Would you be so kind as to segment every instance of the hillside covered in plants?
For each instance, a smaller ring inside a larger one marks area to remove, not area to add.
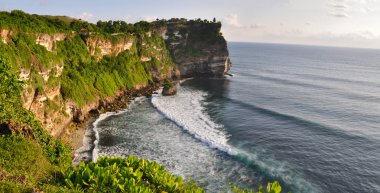
[[[58,17],[50,17],[26,14],[21,11],[13,11],[9,12],[1,12],[0,28],[2,41],[0,45],[0,56],[8,61],[11,65],[12,73],[16,74],[19,80],[23,81],[22,98],[23,107],[35,113],[37,119],[41,121],[50,134],[57,136],[61,135],[64,129],[72,120],[82,122],[90,110],[95,110],[102,104],[108,104],[114,97],[124,95],[124,91],[138,89],[158,84],[165,78],[175,79],[180,77],[167,49],[164,40],[156,33],[152,31],[152,23],[147,27],[145,22],[134,24],[128,24],[116,21],[110,23],[112,29],[120,25],[126,28],[123,32],[111,33],[107,27],[103,27],[100,21],[97,25],[74,19],[69,22]]]

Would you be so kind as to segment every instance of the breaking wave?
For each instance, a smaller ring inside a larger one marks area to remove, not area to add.
[[[186,88],[181,87],[177,95],[173,96],[162,96],[161,94],[157,94],[152,97],[151,103],[158,111],[183,129],[197,139],[203,142],[208,144],[210,147],[218,149],[229,154],[235,155],[236,153],[232,151],[231,147],[227,144],[228,136],[224,130],[223,125],[218,124],[212,121],[210,117],[205,113],[206,109],[204,108],[205,98],[208,94],[204,92],[199,90],[193,90]]]

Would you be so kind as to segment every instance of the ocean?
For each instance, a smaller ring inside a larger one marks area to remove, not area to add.
[[[228,43],[232,65],[231,73],[234,77],[185,80],[181,82],[177,95],[166,97],[156,94],[150,98],[140,97],[133,101],[124,112],[103,114],[94,124],[97,139],[94,151],[94,159],[101,155],[120,156],[136,155],[165,165],[170,172],[194,180],[209,192],[225,192],[231,185],[237,185],[243,188],[257,188],[257,184],[264,184],[275,180],[279,181],[285,191],[298,192],[367,192],[380,192],[380,50],[249,43]]]

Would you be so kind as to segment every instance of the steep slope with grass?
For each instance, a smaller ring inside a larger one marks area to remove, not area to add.
[[[45,185],[49,186],[53,189],[55,188],[60,189],[59,178],[56,174],[63,168],[67,168],[71,163],[69,155],[70,150],[59,141],[50,136],[42,127],[40,123],[35,120],[33,113],[23,108],[22,105],[20,95],[22,88],[21,82],[17,80],[17,77],[11,71],[11,67],[6,59],[0,57],[0,75],[1,79],[0,90],[0,183],[0,192],[29,192],[38,187],[38,183],[42,181],[46,181]]]

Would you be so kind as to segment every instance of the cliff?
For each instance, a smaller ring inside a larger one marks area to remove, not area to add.
[[[64,130],[73,122],[81,123],[91,112],[114,109],[116,105],[123,105],[138,90],[144,89],[148,92],[146,88],[158,84],[164,79],[179,79],[179,72],[173,63],[163,41],[146,36],[136,37],[132,35],[120,35],[116,37],[106,37],[95,34],[82,38],[77,34],[60,34],[24,33],[13,30],[0,30],[3,32],[1,37],[4,41],[0,45],[1,55],[11,61],[13,70],[18,73],[19,80],[24,82],[21,96],[24,108],[32,111],[43,126],[51,135],[58,137],[62,135]],[[23,53],[23,48],[27,48],[27,53]],[[138,50],[137,43],[141,46]]]
[[[190,20],[191,21],[176,19],[172,19],[166,22],[165,21],[165,26],[158,28],[158,32],[165,40],[173,60],[177,65],[181,73],[181,77],[185,78],[192,77],[204,76],[208,77],[213,76],[218,76],[220,77],[224,75],[230,70],[231,64],[229,57],[229,54],[226,41],[220,32],[221,28],[221,22],[198,21]]]
[[[54,18],[28,14],[18,11],[12,11],[11,13],[1,12],[0,31],[1,38],[0,45],[0,56],[10,62],[13,70],[24,83],[21,96],[24,108],[34,113],[37,119],[50,134],[57,137],[62,135],[64,130],[73,122],[79,123],[92,113],[98,113],[105,110],[112,110],[125,103],[133,95],[152,92],[153,88],[162,84],[163,80],[202,76],[223,76],[229,69],[231,65],[228,56],[227,43],[220,32],[221,24],[207,21],[163,20],[150,23],[144,22],[129,24],[120,21],[92,24],[74,19],[68,24]]]
[[[71,167],[70,149],[59,140],[54,139],[71,130],[65,129],[74,123],[81,123],[89,115],[97,115],[101,112],[115,110],[125,105],[132,97],[151,94],[158,86],[164,86],[169,94],[173,94],[177,91],[172,89],[172,80],[179,80],[180,74],[172,60],[176,61],[184,77],[201,76],[221,76],[229,70],[230,65],[226,43],[220,32],[220,24],[206,21],[180,21],[183,23],[172,23],[172,21],[142,22],[131,24],[121,21],[98,22],[97,25],[62,16],[44,16],[27,14],[18,10],[0,13],[0,160],[8,160],[0,164],[0,192],[71,192],[80,190],[85,191],[108,192],[117,191],[138,192],[205,192],[192,181],[188,183],[183,181],[182,177],[175,176],[167,172],[164,166],[131,156],[126,159],[101,157],[97,163],[82,163],[77,167]],[[114,162],[132,166],[128,172],[121,174],[119,166]],[[98,183],[92,179],[110,179],[110,175],[121,177]],[[177,33],[178,29],[184,34],[180,37]],[[141,176],[152,176],[147,180]],[[273,183],[276,188],[279,184]],[[161,36],[166,37],[166,42]]]

